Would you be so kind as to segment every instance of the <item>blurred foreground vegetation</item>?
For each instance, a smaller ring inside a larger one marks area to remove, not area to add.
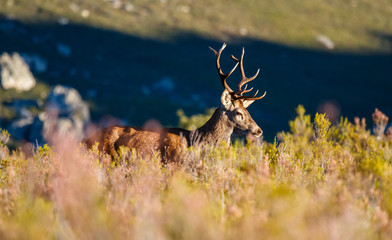
[[[290,131],[279,133],[274,143],[257,143],[236,141],[231,147],[223,146],[215,148],[189,149],[190,160],[178,166],[173,165],[161,166],[157,156],[150,159],[141,159],[132,151],[121,149],[120,164],[114,165],[108,157],[95,150],[87,151],[71,140],[53,138],[51,147],[46,145],[36,148],[27,146],[10,153],[6,145],[8,134],[3,130],[0,140],[0,239],[258,239],[262,238],[269,239],[391,239],[392,232],[392,131],[386,129],[388,118],[377,110],[373,116],[374,124],[372,132],[367,128],[365,121],[358,118],[352,123],[342,117],[338,125],[332,125],[324,114],[316,114],[313,120],[300,105],[295,120],[290,121]],[[187,118],[179,112],[183,125],[197,118]]]

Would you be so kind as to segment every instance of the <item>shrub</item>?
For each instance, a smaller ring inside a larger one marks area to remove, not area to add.
[[[217,147],[189,148],[189,160],[180,165],[160,165],[158,153],[151,158],[143,159],[130,149],[121,148],[115,164],[96,147],[88,151],[69,139],[55,139],[52,146],[44,145],[28,156],[20,150],[9,152],[7,148],[7,133],[3,131],[0,140],[1,159],[0,178],[0,239],[7,239],[131,239],[260,239],[260,235],[267,239],[332,239],[336,238],[367,239],[392,238],[392,142],[385,133],[373,135],[358,118],[353,124],[343,117],[337,125],[332,125],[324,114],[316,114],[313,120],[300,105],[297,109],[298,116],[289,123],[291,131],[279,133],[274,143],[255,144],[251,142],[236,141],[229,147],[224,144]]]

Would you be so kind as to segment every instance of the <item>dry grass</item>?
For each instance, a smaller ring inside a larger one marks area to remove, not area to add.
[[[52,147],[26,148],[10,153],[6,147],[7,135],[2,132],[0,153],[1,159],[0,178],[0,239],[242,239],[258,239],[262,236],[267,239],[387,239],[392,237],[392,139],[387,135],[373,136],[358,119],[354,125],[343,119],[338,126],[331,126],[325,115],[317,114],[313,123],[302,107],[298,107],[298,118],[290,123],[291,132],[278,134],[279,143],[265,143],[261,146],[257,144],[236,142],[230,147],[223,145],[216,148],[189,149],[190,161],[180,166],[161,166],[157,156],[150,159],[139,159],[134,151],[121,149],[121,164],[115,165],[104,155],[95,150],[87,151],[70,139],[53,138]]]
[[[392,3],[388,0],[357,0],[343,1],[339,0],[321,1],[308,0],[244,1],[221,1],[201,0],[197,1],[187,0],[149,0],[121,1],[125,4],[132,4],[132,11],[125,11],[125,5],[116,10],[109,1],[101,0],[68,1],[60,0],[7,0],[0,4],[0,13],[27,22],[42,23],[55,22],[59,16],[69,18],[71,22],[83,24],[105,29],[113,29],[136,36],[158,39],[167,39],[174,40],[178,32],[185,32],[221,41],[226,41],[236,36],[245,36],[255,39],[260,39],[292,46],[301,47],[324,48],[315,38],[319,35],[326,35],[334,41],[338,50],[348,51],[379,51],[383,52],[391,50],[388,40],[380,38],[379,34],[389,36],[392,32],[392,26],[389,20],[392,13]],[[88,17],[82,17],[83,9],[89,12]]]

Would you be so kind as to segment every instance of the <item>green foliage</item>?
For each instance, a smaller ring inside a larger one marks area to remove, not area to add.
[[[144,158],[132,149],[120,147],[115,165],[107,155],[98,151],[98,144],[89,151],[78,148],[78,144],[65,139],[51,147],[47,145],[38,148],[34,156],[27,157],[19,151],[8,153],[4,144],[0,173],[0,239],[39,239],[68,238],[119,239],[147,238],[158,239],[242,239],[258,239],[262,236],[267,239],[331,239],[337,236],[355,239],[388,239],[392,237],[392,142],[386,137],[381,138],[370,133],[365,127],[365,123],[356,120],[354,124],[343,118],[333,126],[324,114],[316,114],[313,120],[300,105],[297,109],[298,116],[290,123],[290,131],[280,133],[273,143],[255,144],[250,141],[246,143],[237,140],[230,146],[223,144],[216,147],[190,147],[180,166],[176,164],[161,165],[158,152]]]
[[[10,135],[7,130],[4,130],[0,128],[0,147],[2,147],[7,144],[8,140],[9,142]]]
[[[50,87],[46,83],[37,82],[35,87],[29,91],[25,92],[18,92],[13,89],[5,90],[0,87],[0,116],[5,119],[9,120],[17,116],[16,110],[12,108],[7,107],[2,103],[8,102],[12,102],[18,100],[24,100],[33,99],[42,102],[45,100],[49,92]],[[32,114],[36,115],[39,113],[40,109],[33,107],[29,107],[27,108]]]
[[[331,124],[329,120],[325,117],[325,114],[322,114],[316,113],[315,120],[314,118],[315,124],[315,132],[317,140],[322,141],[328,141],[330,138],[331,133],[329,128]]]
[[[197,114],[190,117],[187,117],[184,112],[184,111],[180,109],[180,110],[177,111],[177,116],[179,117],[179,121],[178,126],[185,129],[192,130],[196,129],[200,127],[208,121],[214,112],[216,110],[212,108],[211,109],[207,109],[204,114]]]
[[[52,151],[52,149],[47,145],[49,144],[44,144],[44,146],[39,146],[38,149],[39,155],[42,157],[48,157]]]

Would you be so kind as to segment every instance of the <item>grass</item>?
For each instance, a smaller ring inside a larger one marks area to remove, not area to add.
[[[41,105],[46,99],[48,95],[50,87],[46,84],[41,82],[37,82],[36,86],[27,92],[18,92],[13,89],[8,90],[0,89],[0,103],[4,104],[0,104],[0,115],[3,120],[10,120],[17,117],[16,108],[10,108],[5,105],[9,104],[16,100],[29,100],[33,99],[37,101]],[[38,113],[39,109],[35,107],[30,107],[29,109],[34,115]]]
[[[392,194],[392,141],[390,133],[384,135],[386,116],[379,112],[373,116],[376,128],[384,128],[373,135],[358,118],[354,124],[342,118],[338,125],[332,125],[323,114],[318,114],[313,118],[306,114],[303,106],[298,106],[296,118],[290,122],[290,131],[279,133],[274,143],[257,144],[238,141],[229,147],[224,144],[215,148],[189,149],[189,161],[178,165],[161,166],[157,156],[144,159],[139,158],[136,153],[122,148],[118,165],[113,164],[108,157],[96,150],[87,151],[70,139],[52,137],[53,145],[9,152],[5,144],[8,137],[4,130],[1,137],[0,200],[0,238],[5,239],[147,239],[236,239],[241,238],[258,239],[262,236],[268,239],[385,239],[391,238]]]
[[[133,10],[129,12],[123,9],[114,9],[108,1],[99,1],[91,0],[69,2],[71,1],[17,0],[11,6],[7,4],[8,1],[3,1],[0,13],[4,15],[15,17],[25,22],[54,22],[60,16],[66,17],[75,23],[85,24],[100,28],[111,29],[141,37],[171,40],[180,31],[190,32],[208,38],[223,41],[242,34],[255,39],[260,39],[292,46],[301,47],[324,48],[316,40],[316,36],[320,34],[330,37],[335,43],[338,50],[343,51],[380,51],[391,50],[389,43],[379,38],[377,34],[392,34],[392,24],[387,20],[392,13],[392,3],[387,0],[372,1],[364,0],[341,1],[337,0],[329,1],[298,0],[290,1],[281,0],[273,1],[247,1],[239,0],[227,2],[206,0],[198,1],[189,1],[185,0],[177,1],[132,1]],[[86,18],[82,17],[80,12],[84,9],[88,10],[90,15]],[[78,6],[77,10],[72,10],[71,4]]]

